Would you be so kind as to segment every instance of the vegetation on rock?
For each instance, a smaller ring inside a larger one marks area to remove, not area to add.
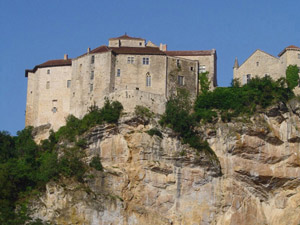
[[[288,87],[286,87],[286,82],[284,78],[275,81],[267,76],[263,78],[252,78],[249,83],[240,87],[239,83],[233,82],[232,87],[220,87],[212,91],[205,93],[199,95],[194,105],[195,117],[197,121],[203,120],[205,122],[212,122],[217,117],[218,113],[221,115],[221,119],[225,122],[230,121],[232,117],[235,117],[243,115],[251,115],[260,109],[263,109],[273,104],[280,102],[286,102],[294,96],[292,90]]]
[[[297,65],[289,65],[286,70],[286,79],[288,87],[292,90],[293,89],[297,86],[298,86],[299,82],[299,70]]]
[[[52,130],[48,139],[43,140],[39,146],[34,142],[32,134],[32,127],[28,127],[23,130],[18,132],[16,137],[12,137],[5,131],[0,132],[0,225],[6,225],[25,224],[34,225],[47,224],[40,221],[33,221],[29,214],[26,201],[33,193],[38,193],[44,189],[47,182],[51,180],[58,180],[60,176],[74,178],[80,182],[84,182],[84,174],[90,168],[81,160],[85,155],[83,150],[86,146],[86,142],[82,139],[76,140],[78,136],[82,134],[93,126],[104,122],[113,123],[117,122],[123,108],[119,102],[113,102],[111,103],[107,100],[103,108],[99,109],[98,107],[93,106],[88,114],[81,120],[73,116],[69,116],[65,127],[60,128],[55,134]],[[102,170],[102,166],[99,157],[94,157],[91,162],[90,166],[98,170]],[[67,141],[67,145],[63,144]]]

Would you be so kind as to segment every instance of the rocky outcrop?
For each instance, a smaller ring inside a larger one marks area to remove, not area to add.
[[[84,135],[89,144],[86,153],[87,157],[82,160],[88,163],[94,155],[100,155],[104,168],[103,172],[92,170],[86,174],[84,185],[71,180],[62,179],[58,182],[51,182],[47,185],[46,192],[32,203],[32,207],[35,217],[61,224],[182,224],[247,225],[259,224],[274,225],[296,225],[300,223],[300,167],[299,147],[300,134],[298,130],[300,126],[300,120],[298,112],[300,108],[297,101],[293,101],[288,106],[278,105],[256,115],[250,119],[242,119],[229,123],[218,122],[212,125],[200,126],[199,130],[216,153],[218,161],[211,155],[202,152],[198,153],[187,145],[183,145],[174,133],[168,129],[162,130],[163,137],[151,136],[145,132],[154,126],[158,126],[155,121],[148,122],[137,118],[123,116],[118,126],[110,125],[103,125],[94,128]]]

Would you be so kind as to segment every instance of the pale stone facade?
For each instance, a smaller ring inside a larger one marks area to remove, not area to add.
[[[286,69],[289,65],[296,65],[300,68],[300,48],[293,46],[289,46],[279,53],[278,57],[273,56],[265,52],[260,50],[256,50],[244,63],[239,66],[237,59],[236,58],[233,70],[233,75],[234,79],[238,79],[242,85],[246,84],[250,79],[257,76],[261,78],[265,76],[269,76],[276,80],[282,77],[285,77],[285,73]],[[296,92],[299,91],[297,87]]]
[[[36,66],[33,70],[26,70],[26,76],[28,80],[27,102],[26,109],[26,126],[32,126],[36,127],[48,124],[55,130],[65,124],[66,117],[71,114],[81,119],[87,112],[89,107],[95,104],[102,107],[106,97],[112,100],[117,100],[121,102],[126,112],[133,112],[135,105],[143,105],[150,108],[155,113],[163,113],[167,99],[176,92],[177,88],[185,88],[189,90],[193,99],[197,96],[199,88],[198,75],[200,71],[208,71],[213,89],[216,85],[216,51],[167,51],[167,46],[160,43],[160,48],[149,40],[147,45],[145,39],[130,37],[125,34],[121,37],[109,39],[109,45],[96,48],[74,59],[65,58],[61,60],[52,60]]]

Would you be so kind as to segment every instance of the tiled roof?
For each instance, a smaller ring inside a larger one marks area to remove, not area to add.
[[[286,51],[287,50],[300,50],[300,48],[294,45],[291,45],[287,47],[278,54],[279,57],[283,55]]]
[[[94,49],[92,49],[89,53],[85,53],[79,56],[80,57],[84,56],[88,54],[99,53],[107,52],[111,50],[107,47],[108,46],[103,45],[98,47]]]
[[[161,51],[159,48],[155,47],[110,47],[115,54],[132,54],[149,55],[166,55],[165,52]]]
[[[146,40],[142,38],[132,37],[131,37],[126,34],[124,35],[123,35],[119,37],[113,38],[108,39],[111,40],[117,40],[121,39],[134,40]]]
[[[32,70],[29,69],[25,70],[25,77],[28,77],[28,72],[37,72],[35,71],[39,68],[49,67],[62,66],[71,66],[72,64],[72,59],[66,59],[68,60],[63,59],[59,59],[57,60],[50,60],[43,63],[35,66]]]
[[[211,55],[215,52],[212,50],[203,50],[199,51],[166,51],[166,54],[169,56],[206,56]]]

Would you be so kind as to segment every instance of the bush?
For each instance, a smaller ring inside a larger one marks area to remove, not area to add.
[[[153,128],[147,131],[147,133],[151,136],[155,135],[161,138],[163,138],[163,136],[161,132],[156,128]]]
[[[148,118],[149,119],[153,117],[153,112],[149,111],[151,110],[146,107],[139,105],[138,104],[135,108],[135,115],[139,117],[146,118],[144,119]]]
[[[100,110],[95,104],[89,108],[89,113],[84,116],[81,120],[72,115],[68,116],[66,121],[66,125],[62,127],[56,132],[55,136],[55,140],[57,141],[62,139],[66,139],[72,142],[76,142],[76,136],[80,135],[87,131],[92,127],[96,125],[102,124],[104,121],[108,123],[117,123],[123,109],[123,107],[120,102],[115,101],[111,103],[107,98],[104,105]]]
[[[297,86],[298,86],[299,82],[299,70],[297,65],[289,65],[286,70],[286,79],[288,87],[292,90],[293,89]]]
[[[230,121],[232,117],[235,117],[240,115],[245,114],[251,115],[259,109],[261,108],[265,108],[277,102],[286,102],[294,96],[293,92],[288,88],[285,87],[285,79],[282,78],[277,81],[273,81],[270,77],[266,77],[262,78],[255,78],[251,79],[249,83],[241,87],[237,84],[233,83],[232,87],[226,87],[216,88],[214,91],[199,95],[196,100],[194,108],[196,116],[198,121],[202,119],[205,121],[210,122],[211,115],[213,117],[212,111],[216,110],[221,112],[221,117],[223,121]]]
[[[96,157],[93,157],[90,163],[90,167],[91,167],[97,170],[98,171],[103,171],[103,167],[101,163],[100,158],[99,156],[94,156]]]

